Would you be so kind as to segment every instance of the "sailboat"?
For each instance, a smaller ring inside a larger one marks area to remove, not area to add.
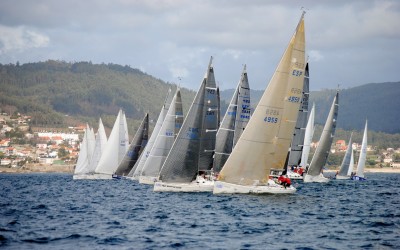
[[[73,179],[85,179],[86,175],[89,174],[90,170],[89,169],[92,152],[92,144],[94,144],[90,141],[93,140],[92,136],[92,132],[90,129],[88,124],[87,123],[85,130],[81,145],[80,146],[80,150],[78,158],[74,172]]]
[[[183,112],[181,94],[179,87],[174,96],[163,123],[152,148],[143,167],[141,175],[139,178],[139,183],[146,184],[154,184],[158,179],[159,173],[164,162],[182,125],[183,119]]]
[[[315,111],[315,103],[314,103],[311,110],[306,127],[304,140],[302,153],[300,165],[301,168],[305,170],[308,165],[308,162],[309,154],[311,146],[312,138],[314,133],[315,127],[314,123]]]
[[[148,141],[149,119],[148,113],[146,113],[136,133],[131,142],[128,150],[119,165],[112,177],[118,179],[122,177],[127,175],[131,170],[138,159]]]
[[[219,173],[229,156],[246,126],[251,115],[250,94],[250,89],[246,69],[246,65],[244,65],[241,78],[235,91],[216,135],[216,144],[214,157],[213,170],[215,173]]]
[[[269,179],[271,169],[283,169],[290,143],[291,142],[301,100],[304,82],[305,56],[304,11],[295,31],[271,79],[246,127],[221,171],[214,185],[213,194],[228,193],[255,193],[259,194],[268,193],[293,193],[297,190],[292,186],[284,187]]]
[[[336,179],[350,179],[350,175],[353,167],[351,166],[353,153],[352,144],[352,133],[351,135],[348,143],[348,147],[347,149],[340,168],[339,172],[336,176]]]
[[[338,101],[339,94],[338,90],[335,96],[329,113],[324,127],[322,132],[321,137],[308,169],[304,177],[304,182],[327,182],[330,180],[324,177],[322,173],[323,168],[326,163],[330,150],[333,139],[335,134],[336,124],[338,113],[338,108],[339,106]]]
[[[88,157],[89,161],[87,166],[84,171],[79,174],[74,174],[73,179],[92,179],[95,170],[99,161],[99,160],[107,142],[107,138],[101,118],[99,120],[99,125],[97,133],[95,136],[95,142],[93,152],[90,157],[90,155],[88,155]],[[81,149],[82,151],[82,146]]]
[[[138,180],[140,175],[141,175],[143,167],[147,159],[154,144],[156,138],[160,130],[167,113],[168,109],[168,98],[170,94],[171,90],[172,89],[169,89],[158,117],[152,133],[142,153],[139,157],[134,166],[131,170],[128,175],[128,179],[134,180]]]
[[[366,180],[366,178],[364,176],[364,169],[366,160],[367,150],[367,122],[366,120],[365,126],[362,143],[359,158],[356,173],[355,175],[351,177],[354,180]]]
[[[309,65],[307,62],[305,69],[302,103],[301,103],[297,120],[295,127],[294,134],[291,144],[287,166],[287,174],[290,179],[303,179],[302,175],[298,171],[301,160],[302,152],[303,151],[305,135],[307,123],[308,110],[309,94]]]
[[[125,113],[121,110],[120,110],[117,117],[108,140],[95,171],[94,179],[111,179],[113,174],[116,170],[119,164],[122,160],[128,148],[129,139],[126,120]]]
[[[218,101],[218,90],[216,86],[211,57],[206,74],[185,119],[159,174],[159,181],[154,184],[154,191],[181,192],[199,192],[212,191],[213,185],[213,181],[211,176],[209,176],[212,166],[215,146],[216,134],[218,127],[219,106]],[[205,175],[209,175],[208,179]]]

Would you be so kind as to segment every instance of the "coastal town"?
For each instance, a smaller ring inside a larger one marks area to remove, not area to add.
[[[10,114],[4,112],[0,114],[0,172],[63,172],[72,173],[79,154],[79,147],[86,125],[84,124],[75,127],[61,128],[39,128],[30,126],[31,117],[17,112]],[[368,144],[367,150],[370,154],[375,155],[375,163],[369,167],[395,170],[400,169],[400,160],[396,157],[400,152],[400,148],[395,149],[391,148],[380,150],[376,156],[376,148]],[[345,140],[339,139],[332,144],[331,151],[332,155],[342,155],[346,151],[348,146]],[[353,150],[358,153],[361,147],[360,143],[352,143]],[[313,149],[317,148],[318,142],[313,142],[310,147]]]

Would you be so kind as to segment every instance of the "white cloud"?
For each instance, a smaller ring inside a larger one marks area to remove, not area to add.
[[[22,52],[29,49],[36,48],[44,47],[48,46],[50,40],[48,36],[39,33],[35,31],[29,29],[23,26],[15,27],[17,28],[0,25],[0,54],[5,54],[14,51],[18,52]]]

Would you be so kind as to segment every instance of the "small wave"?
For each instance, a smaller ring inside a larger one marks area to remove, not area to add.
[[[36,210],[43,209],[48,209],[46,205],[42,204],[36,206],[34,206],[30,209]]]
[[[388,222],[373,222],[368,225],[371,227],[390,227],[395,225],[394,223]]]

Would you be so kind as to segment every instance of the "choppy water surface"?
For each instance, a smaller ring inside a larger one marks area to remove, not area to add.
[[[400,174],[367,174],[368,181],[363,182],[349,181],[333,181],[325,184],[297,182],[298,193],[292,195],[269,195],[265,196],[245,195],[227,195],[215,196],[209,193],[153,193],[151,187],[126,180],[81,180],[73,181],[71,175],[63,174],[0,174],[0,247],[11,249],[157,249],[161,248],[202,249],[362,249],[400,249]]]

